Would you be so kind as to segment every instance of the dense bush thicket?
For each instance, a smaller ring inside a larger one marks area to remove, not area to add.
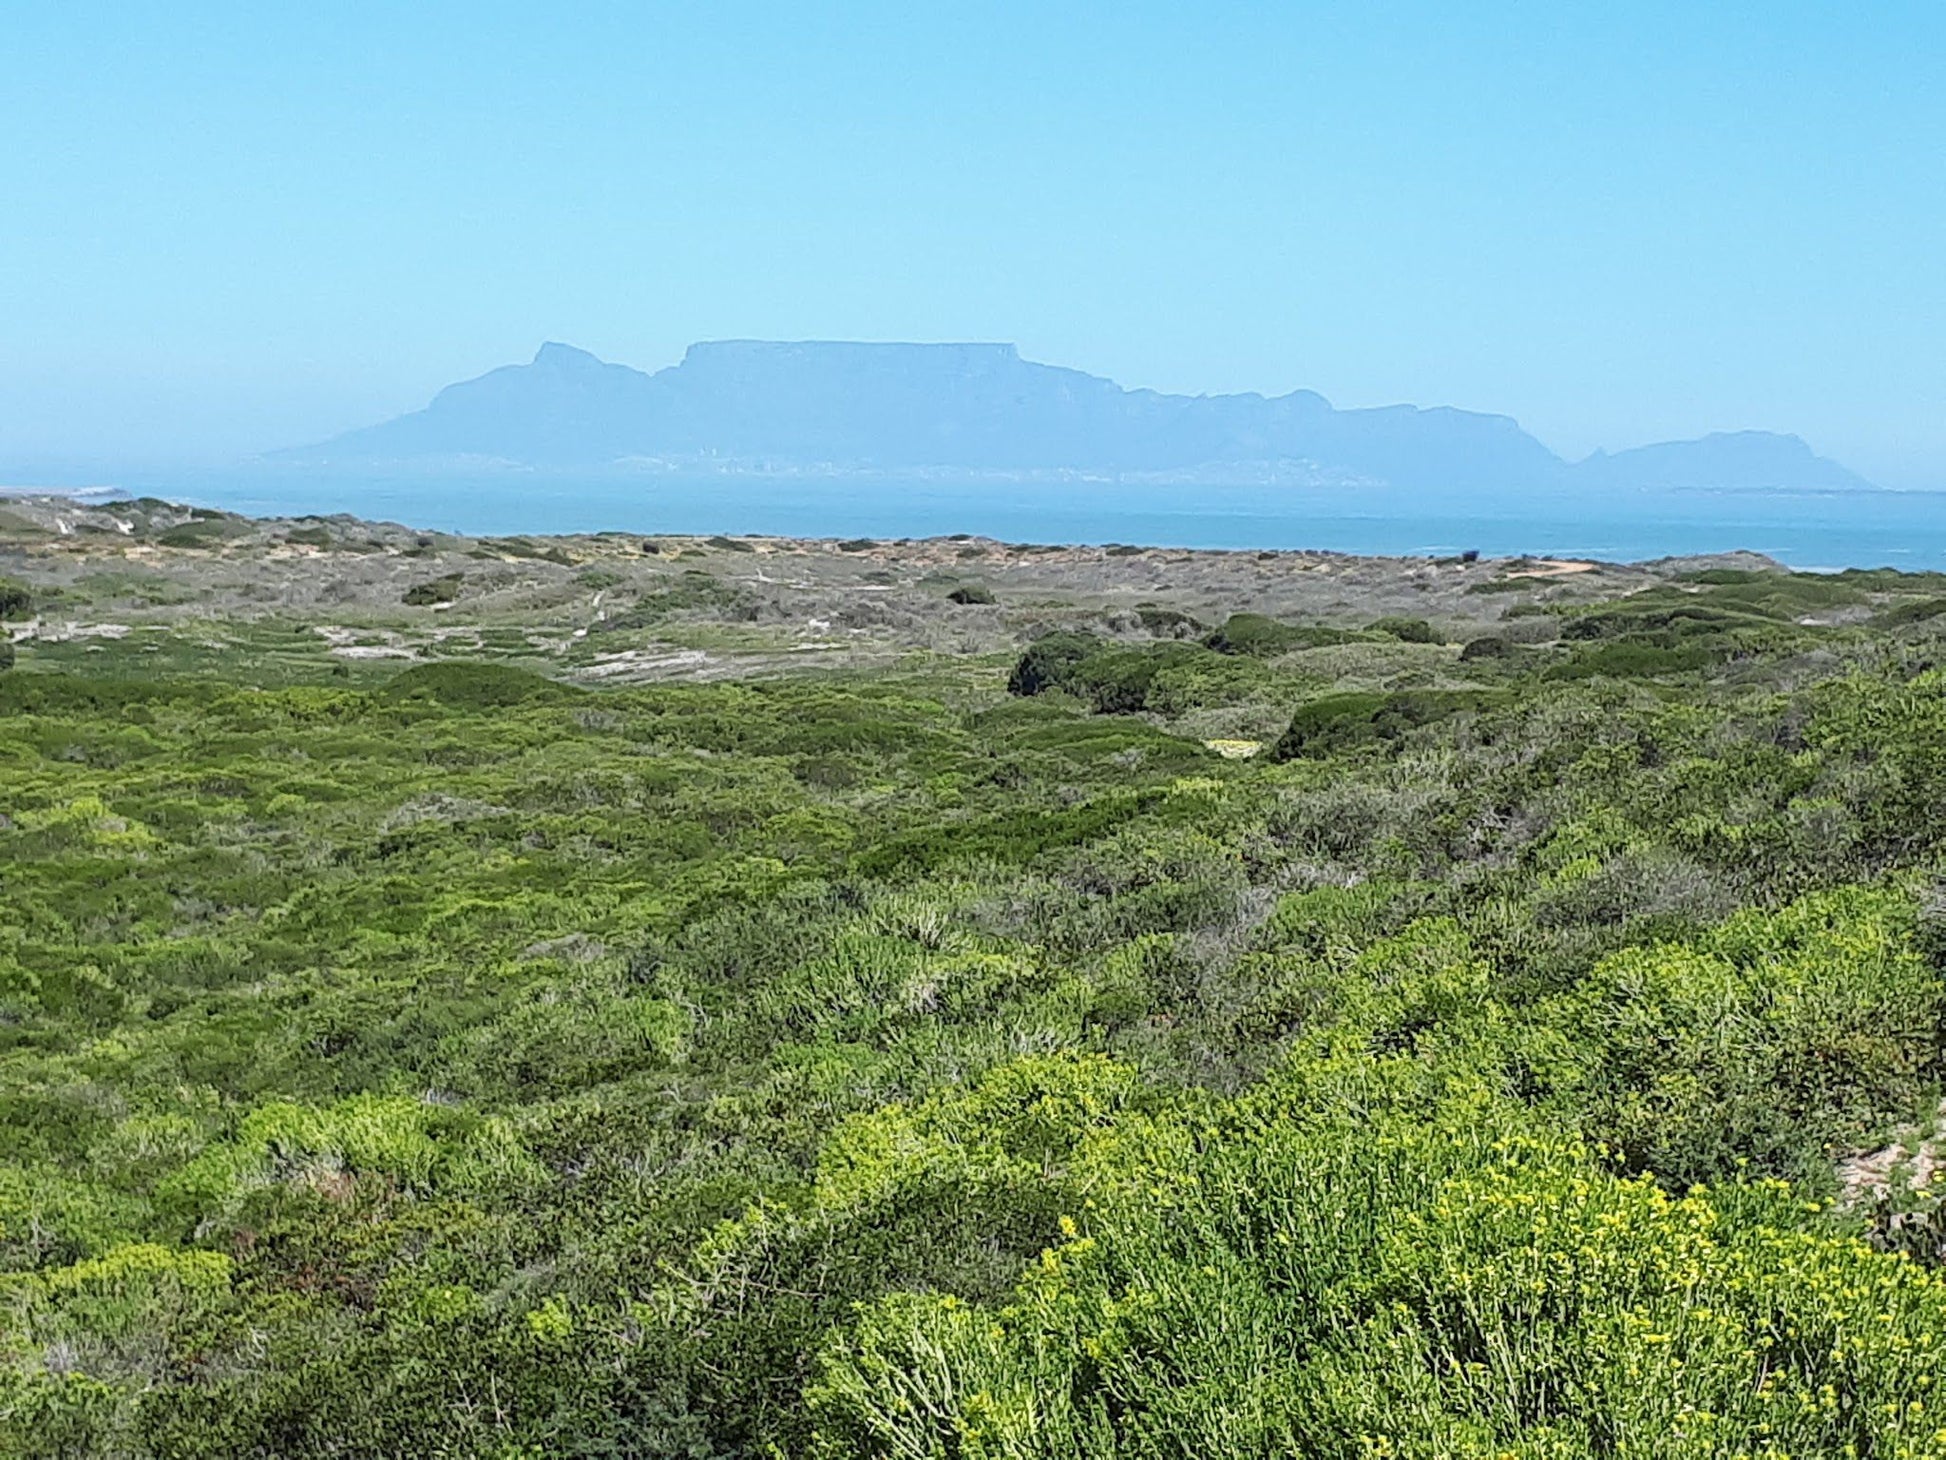
[[[1559,648],[1469,654],[1462,682],[1310,695],[1305,656],[1405,653],[1368,635],[1290,636],[1234,617],[1206,643],[1046,637],[981,695],[923,674],[586,692],[503,667],[429,664],[375,691],[87,680],[15,669],[0,685],[0,1453],[19,1456],[1246,1456],[1942,1455],[1946,1316],[1935,1198],[1898,1182],[1846,1187],[1836,1166],[1937,1111],[1946,1060],[1946,936],[1935,889],[1946,830],[1946,672],[1933,668],[1932,616],[1886,609],[1901,579],[1720,576],[1562,617]],[[1227,761],[1170,729],[1183,706],[1267,693],[1301,703],[1275,755]]]

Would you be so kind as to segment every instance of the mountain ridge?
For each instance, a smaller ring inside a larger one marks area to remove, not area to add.
[[[490,461],[535,468],[697,468],[747,474],[915,472],[926,475],[1119,478],[1210,483],[1231,479],[1430,492],[1679,489],[1875,490],[1871,484],[1789,434],[1729,431],[1566,461],[1505,416],[1444,406],[1397,405],[1339,410],[1319,393],[1183,395],[1129,387],[1081,370],[1025,360],[1013,344],[731,340],[696,342],[676,364],[648,373],[558,341],[544,342],[527,363],[505,365],[443,388],[424,409],[270,458],[293,466],[429,466],[457,461]]]

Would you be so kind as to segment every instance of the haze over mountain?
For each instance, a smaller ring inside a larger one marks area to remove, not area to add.
[[[563,344],[545,343],[528,364],[506,366],[442,390],[426,409],[274,458],[293,465],[364,469],[431,468],[492,462],[532,468],[625,467],[758,474],[885,473],[1388,487],[1449,494],[1587,489],[1871,490],[1871,484],[1789,435],[1739,431],[1565,462],[1507,416],[1407,405],[1339,411],[1318,394],[1189,396],[1125,389],[1109,379],[1022,359],[1013,345],[725,341],[693,344],[680,363],[651,375]]]

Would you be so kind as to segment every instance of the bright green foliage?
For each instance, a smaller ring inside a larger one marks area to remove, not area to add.
[[[1939,1201],[1904,1189],[1866,1198],[1839,1166],[1932,1119],[1946,1075],[1946,939],[1935,882],[1946,854],[1946,692],[1927,614],[1889,612],[1936,582],[1711,574],[1559,615],[1559,646],[1508,629],[1504,654],[1233,617],[1205,644],[1166,616],[1034,640],[1019,662],[940,658],[750,682],[585,690],[503,664],[436,661],[370,680],[178,673],[87,678],[25,664],[0,679],[0,1452],[12,1456],[408,1456],[1941,1455]],[[714,580],[677,575],[624,611],[659,623],[748,602]],[[1246,711],[1291,728],[1270,754],[1228,761],[1202,743]],[[560,551],[506,539],[490,557]]]
[[[1505,1131],[1471,1109],[1467,1119],[1318,1130],[1306,1119],[1222,1131],[1182,1161],[1160,1161],[1071,1218],[1004,1306],[972,1307],[948,1295],[903,1293],[878,1303],[831,1348],[810,1399],[820,1425],[818,1453],[831,1456],[1391,1455],[1416,1457],[1629,1454],[1940,1454],[1936,1387],[1946,1335],[1946,1280],[1852,1240],[1802,1231],[1804,1208],[1780,1181],[1672,1195],[1647,1178],[1620,1178],[1584,1147]]]
[[[977,1305],[950,1294],[889,1294],[831,1343],[810,1397],[823,1455],[1049,1456],[1138,1454],[1591,1455],[1636,1435],[1685,1443],[1676,1453],[1935,1454],[1943,1444],[1933,1391],[1946,1338],[1946,1278],[1817,1225],[1821,1205],[1784,1180],[1744,1175],[1772,1148],[1771,1132],[1728,1126],[1714,1155],[1724,1184],[1679,1190],[1617,1169],[1614,1149],[1550,1131],[1614,1118],[1583,1100],[1577,1044],[1503,1004],[1457,926],[1441,921],[1377,943],[1322,990],[1312,1034],[1270,1080],[1222,1109],[1124,1122],[1104,1134],[1053,1240],[1007,1298]],[[1844,956],[1895,961],[1896,898],[1843,896],[1810,899],[1774,919],[1742,915],[1712,940],[1723,976],[1806,992]],[[1605,978],[1682,990],[1698,955],[1672,946],[1608,961]],[[1727,1038],[1714,1053],[1720,1082],[1751,1091],[1779,1068],[1760,1028],[1753,1048]],[[1701,1127],[1723,1097],[1677,1059],[1663,1116]],[[1909,1028],[1886,1032],[1873,1073],[1936,1057]],[[1851,995],[1878,1020],[1899,1019],[1897,988]],[[1818,1014],[1781,1017],[1790,1036],[1834,1033]],[[1627,1089],[1628,1074],[1604,1060],[1594,1090]],[[1593,983],[1571,1012],[1583,1017],[1612,1007]],[[1908,967],[1913,994],[1938,995]],[[1785,1094],[1777,1118],[1803,1117]]]
[[[1815,1184],[1819,1172],[1883,1111],[1915,1109],[1939,1072],[1938,1054],[1915,1031],[1946,1029],[1946,982],[1912,950],[1910,902],[1895,895],[1849,889],[1805,900],[1776,913],[1740,913],[1693,947],[1635,948],[1607,957],[1552,1013],[1586,1062],[1590,1130],[1624,1150],[1631,1161],[1679,1185],[1749,1163],[1757,1171],[1792,1175]]]

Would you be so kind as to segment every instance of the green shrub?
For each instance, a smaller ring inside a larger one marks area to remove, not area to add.
[[[450,603],[458,599],[464,580],[464,573],[454,572],[435,579],[416,584],[407,589],[401,597],[401,602],[408,606],[422,607]]]
[[[483,541],[482,548],[496,555],[523,560],[550,562],[562,566],[575,566],[575,558],[561,545],[541,546],[524,537],[487,539]]]
[[[1297,637],[1290,626],[1256,613],[1233,614],[1204,641],[1217,652],[1235,654],[1274,654],[1292,646]]]
[[[0,622],[30,617],[33,611],[34,601],[30,591],[25,585],[0,577]]]
[[[1933,597],[1921,599],[1910,600],[1891,606],[1875,616],[1874,623],[1880,626],[1890,628],[1930,622],[1946,613],[1946,597]]]
[[[1064,687],[1072,673],[1083,661],[1100,651],[1102,642],[1091,635],[1064,632],[1047,635],[1029,646],[1011,672],[1007,686],[1009,694],[1020,696],[1036,695],[1050,689]]]
[[[992,605],[996,600],[990,589],[980,584],[970,584],[956,587],[946,595],[949,601],[962,605]]]
[[[224,688],[204,680],[108,678],[61,673],[39,673],[13,675],[0,692],[0,707],[12,713],[66,719],[117,721],[154,714],[171,706],[207,706],[223,698]]]
[[[559,699],[580,693],[532,672],[508,666],[460,661],[445,661],[412,667],[394,676],[385,686],[385,695],[395,699],[426,698],[456,709],[483,710],[503,708],[537,700]]]
[[[1650,1181],[1614,1175],[1588,1147],[1536,1134],[1479,1086],[1448,1085],[1441,1106],[1376,1116],[1360,1099],[1397,1100],[1410,1076],[1364,1081],[1328,1061],[1292,1073],[1301,1104],[1249,1101],[1217,1123],[1137,1122],[1103,1139],[1102,1179],[1002,1305],[915,1291],[880,1298],[826,1354],[810,1393],[817,1456],[948,1456],[974,1452],[1011,1456],[1349,1454],[1489,1457],[1526,1451],[1543,1435],[1551,1456],[1603,1455],[1616,1434],[1684,1435],[1699,1428],[1709,1449],[1753,1453],[1923,1452],[1934,1433],[1929,1379],[1903,1355],[1929,1349],[1946,1314],[1946,1281],[1844,1237],[1807,1232],[1804,1207],[1783,1183],[1744,1183],[1672,1197]],[[1866,1292],[1875,1316],[1865,1330],[1851,1316]],[[1835,1347],[1828,1336],[1842,1328],[1858,1346]]]
[[[1912,904],[1899,895],[1850,889],[1801,901],[1777,913],[1746,910],[1694,947],[1638,948],[1605,960],[1552,1016],[1579,1041],[1587,1069],[1590,1132],[1676,1186],[1731,1177],[1743,1166],[1816,1184],[1828,1177],[1830,1156],[1865,1137],[1888,1112],[1911,1109],[1946,1069],[1946,987],[1911,947]]]
[[[1416,728],[1495,702],[1482,691],[1410,691],[1388,693],[1356,692],[1321,697],[1299,708],[1272,750],[1273,759],[1288,760],[1329,755],[1373,743],[1396,740]]]
[[[1095,652],[1072,667],[1063,686],[1088,698],[1097,712],[1107,714],[1134,714],[1152,708],[1151,697],[1158,676],[1168,662],[1158,654],[1138,649],[1108,649]]]
[[[1231,616],[1205,639],[1205,644],[1216,652],[1235,655],[1269,656],[1295,649],[1317,647],[1353,641],[1356,636],[1347,632],[1318,626],[1303,626],[1286,624],[1257,613],[1238,613]]]
[[[1430,623],[1423,619],[1393,616],[1379,619],[1369,626],[1371,632],[1387,635],[1401,642],[1423,644],[1442,642]]]
[[[1625,640],[1577,649],[1569,659],[1546,670],[1548,678],[1558,680],[1604,677],[1618,679],[1647,679],[1670,675],[1696,673],[1726,660],[1734,651],[1733,647],[1705,642],[1693,642],[1670,645],[1636,640]]]
[[[1180,638],[1203,631],[1206,626],[1192,615],[1181,611],[1154,604],[1136,604],[1135,613],[1144,630],[1154,635]]]
[[[666,585],[640,594],[629,608],[609,615],[591,628],[594,633],[612,634],[652,627],[671,617],[681,615],[712,614],[736,621],[754,621],[759,610],[755,599],[741,586],[724,582],[705,571],[687,568],[677,577],[656,580]]]
[[[236,534],[231,524],[222,518],[200,518],[167,529],[156,535],[155,542],[162,546],[174,548],[206,548],[218,546]]]

